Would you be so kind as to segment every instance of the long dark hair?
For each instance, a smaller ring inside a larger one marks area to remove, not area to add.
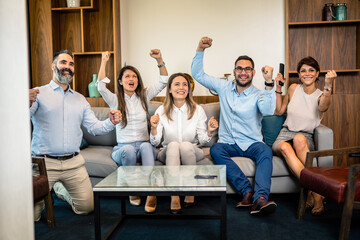
[[[193,99],[191,86],[190,81],[186,75],[182,73],[175,73],[170,76],[167,84],[165,101],[164,102],[164,113],[163,113],[170,121],[174,120],[171,117],[173,111],[173,107],[174,101],[172,94],[171,95],[169,91],[171,87],[171,85],[174,79],[179,76],[185,78],[188,84],[188,94],[186,97],[186,102],[188,109],[188,120],[192,118],[195,112],[196,108],[196,104],[194,100]]]
[[[121,69],[117,79],[117,90],[118,104],[118,108],[122,114],[122,118],[121,125],[124,129],[127,125],[127,110],[125,98],[125,94],[123,86],[120,83],[125,72],[125,71],[130,70],[134,72],[137,76],[138,81],[138,85],[136,89],[135,88],[135,92],[140,98],[142,106],[146,113],[148,125],[149,125],[149,121],[150,117],[148,112],[148,108],[146,96],[146,90],[143,83],[141,76],[139,72],[135,67],[129,65],[127,66],[126,66]]]

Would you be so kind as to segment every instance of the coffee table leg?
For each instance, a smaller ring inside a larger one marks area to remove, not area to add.
[[[221,238],[222,240],[226,240],[227,236],[227,231],[226,221],[227,217],[226,202],[226,193],[225,193],[221,195],[221,225],[220,229],[221,233]]]
[[[126,197],[124,196],[125,197],[121,197],[121,215],[124,216],[126,215]]]
[[[100,207],[99,196],[97,192],[94,192],[94,211],[95,233],[95,238],[96,240],[100,240],[101,238],[101,233],[100,216]]]

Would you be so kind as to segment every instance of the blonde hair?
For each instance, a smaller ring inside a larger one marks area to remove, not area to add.
[[[188,94],[185,99],[188,109],[188,120],[192,118],[195,112],[196,108],[196,103],[193,99],[191,86],[190,81],[186,75],[182,73],[176,73],[171,75],[168,81],[166,91],[166,95],[165,100],[163,106],[164,106],[164,110],[163,115],[165,115],[170,121],[174,120],[171,117],[173,111],[174,99],[172,95],[169,91],[172,83],[175,78],[180,76],[187,80],[188,86]]]

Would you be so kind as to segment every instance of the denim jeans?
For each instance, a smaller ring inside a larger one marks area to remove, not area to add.
[[[154,166],[157,153],[155,148],[148,142],[141,141],[137,141],[132,143],[118,144],[114,149],[112,153],[112,158],[118,165],[123,166],[135,166],[137,162],[141,162],[143,166]]]
[[[217,143],[212,146],[210,150],[210,153],[212,157],[218,165],[226,165],[226,171],[227,177],[240,194],[244,195],[249,192],[253,192],[250,182],[245,175],[238,166],[230,157],[247,157],[251,159],[255,162],[256,166],[254,193],[253,198],[255,202],[260,196],[264,196],[267,200],[270,192],[271,180],[273,165],[272,159],[273,157],[271,149],[265,144],[261,142],[255,142],[245,151],[242,150],[235,144]]]

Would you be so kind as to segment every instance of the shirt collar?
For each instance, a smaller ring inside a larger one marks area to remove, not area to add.
[[[187,104],[186,103],[180,108],[178,108],[174,105],[173,104],[174,108],[174,112],[176,113],[180,111],[181,112],[186,112],[187,110]]]
[[[250,87],[243,91],[242,94],[243,92],[245,96],[246,96],[252,93],[254,89],[254,87],[251,83]],[[238,94],[236,87],[237,86],[236,82],[234,82],[232,88],[232,90]]]
[[[125,93],[124,92],[125,98],[125,99],[130,100],[136,99],[137,97],[136,91],[131,97],[127,94]]]
[[[55,81],[51,80],[50,83],[51,88],[54,90],[59,88],[59,89],[63,90],[60,85],[58,85]],[[72,91],[70,84],[69,87],[67,91],[65,92],[68,92],[73,93],[73,89]]]

